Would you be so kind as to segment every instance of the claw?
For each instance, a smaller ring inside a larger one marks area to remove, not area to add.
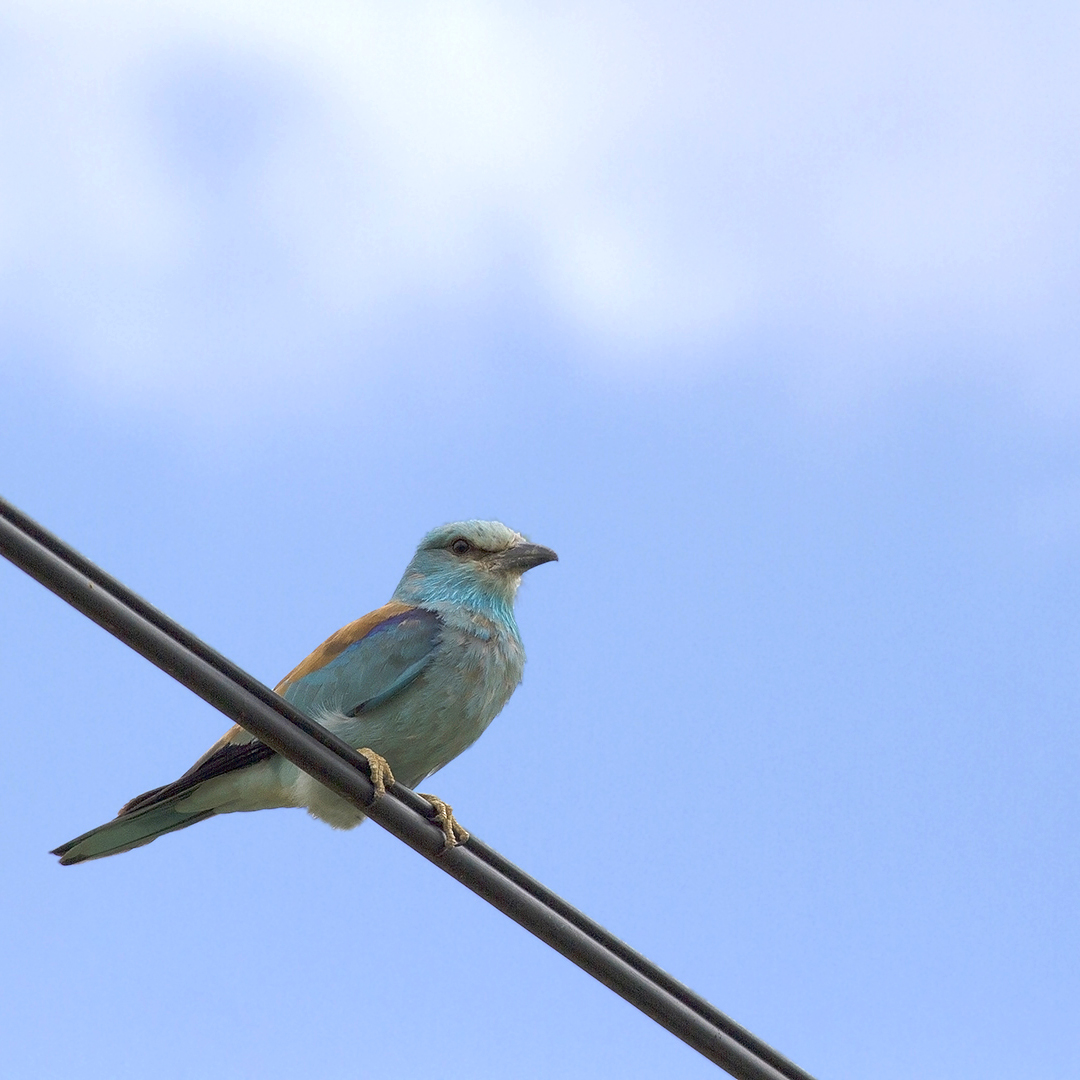
[[[421,797],[431,804],[435,811],[434,821],[443,831],[445,842],[444,851],[452,848],[467,841],[470,835],[454,818],[452,807],[434,795],[419,793]]]
[[[363,747],[356,751],[368,762],[370,778],[375,790],[375,797],[385,794],[387,788],[396,782],[387,760],[369,748]]]

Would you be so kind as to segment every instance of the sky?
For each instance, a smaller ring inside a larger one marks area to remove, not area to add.
[[[524,683],[484,738],[425,785],[453,804],[461,823],[822,1080],[1075,1075],[1080,997],[1080,734],[1080,211],[1080,15],[1067,4],[515,4],[6,2],[0,4],[0,493],[270,685],[336,628],[386,601],[423,532],[448,520],[497,517],[561,555],[525,578],[517,611],[529,658]],[[333,1076],[709,1077],[716,1068],[372,824],[339,833],[295,810],[222,816],[116,858],[61,869],[47,852],[184,771],[229,722],[6,563],[0,567],[0,674],[6,694],[0,841],[0,1034],[5,1076],[190,1078]]]

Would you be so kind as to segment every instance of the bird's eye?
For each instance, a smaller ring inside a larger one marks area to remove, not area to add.
[[[460,556],[469,552],[473,548],[469,541],[461,536],[450,543],[450,550],[455,554]]]

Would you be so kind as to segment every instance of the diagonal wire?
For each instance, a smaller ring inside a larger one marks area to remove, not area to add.
[[[441,829],[432,822],[433,808],[408,788],[395,784],[388,796],[376,800],[365,759],[342,741],[0,497],[0,554],[238,723],[283,756],[362,809],[371,818],[732,1075],[744,1080],[814,1080],[810,1075],[478,839],[445,851]]]

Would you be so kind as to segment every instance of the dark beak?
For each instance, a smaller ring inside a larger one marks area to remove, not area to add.
[[[520,573],[547,562],[559,560],[557,554],[551,549],[541,545],[529,543],[518,543],[496,556],[496,563],[501,570]]]

